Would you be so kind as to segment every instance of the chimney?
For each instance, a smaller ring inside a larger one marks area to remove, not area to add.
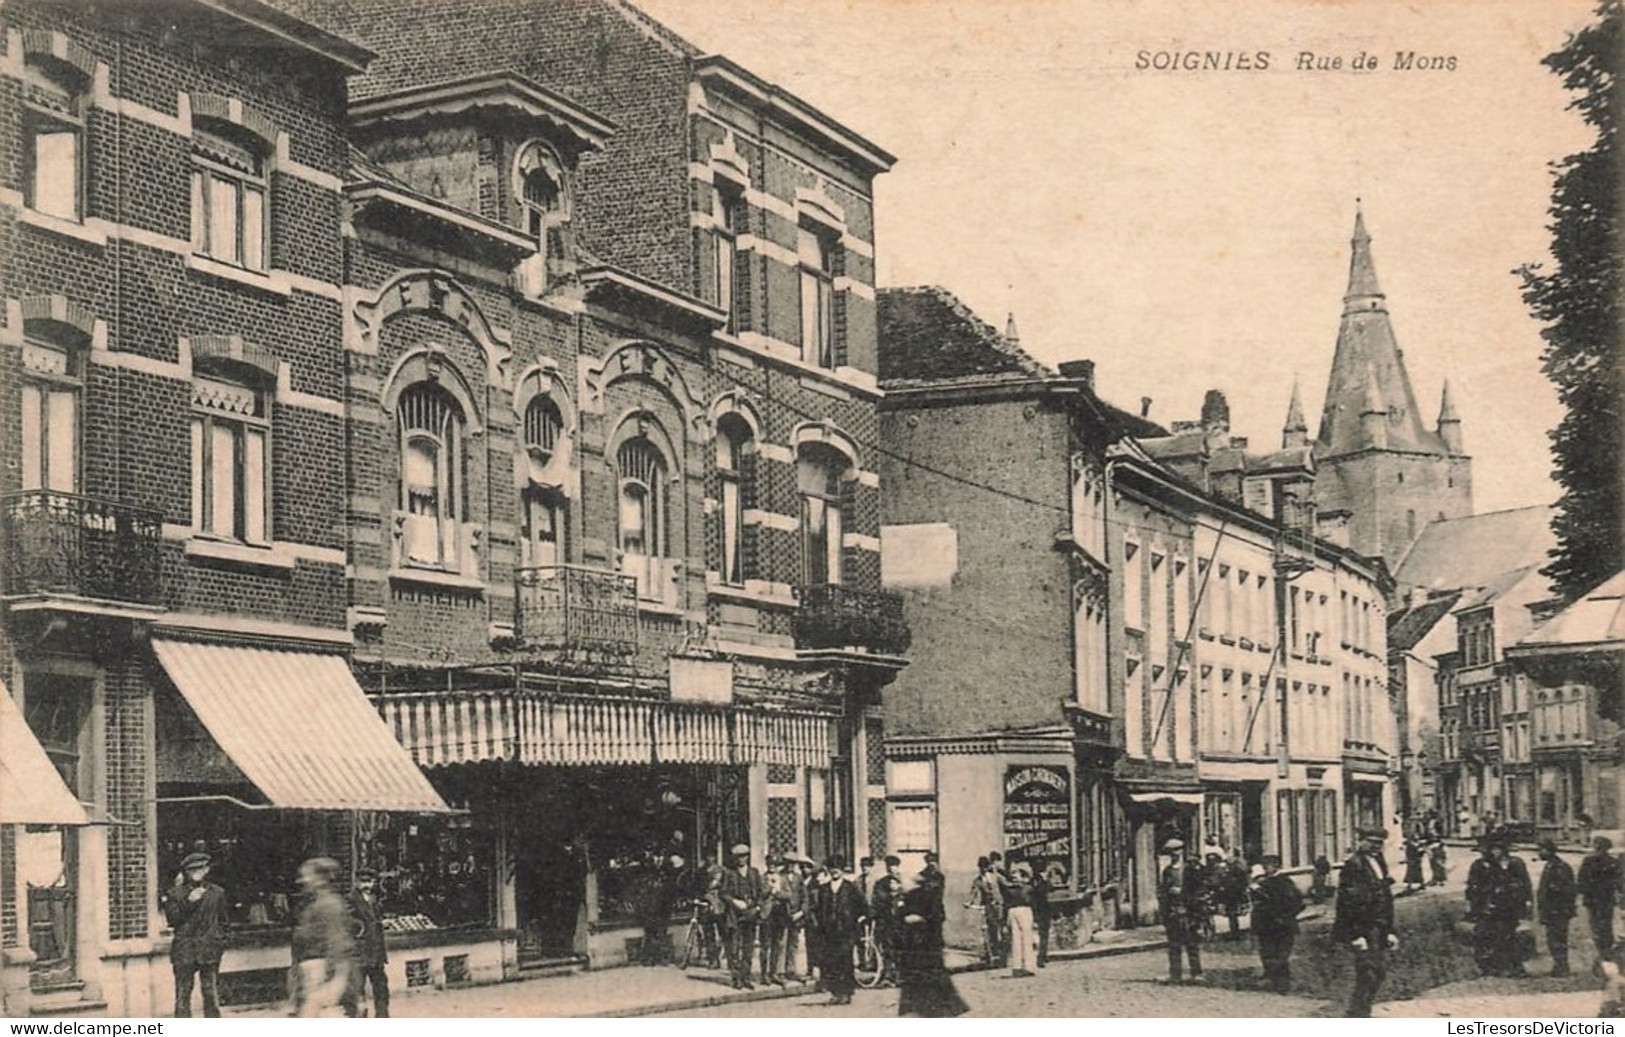
[[[1148,418],[1153,401],[1152,397],[1145,396],[1141,397],[1140,418]]]
[[[1007,314],[1007,322],[1004,336],[1012,346],[1020,346],[1020,337],[1013,311]]]
[[[1062,362],[1058,365],[1058,370],[1063,377],[1083,382],[1092,393],[1095,388],[1095,362],[1090,359],[1082,359]]]

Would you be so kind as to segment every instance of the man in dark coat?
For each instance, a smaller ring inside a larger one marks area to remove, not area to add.
[[[346,898],[346,904],[355,926],[355,964],[350,985],[343,1003],[346,1017],[359,1017],[366,986],[371,985],[375,1018],[389,1018],[390,993],[386,969],[387,957],[380,904],[376,891],[376,874],[372,869],[362,868],[356,874],[355,885]]]
[[[901,861],[896,855],[889,855],[884,858],[885,874],[872,884],[869,899],[869,917],[874,920],[876,941],[883,950],[883,971],[882,982],[896,982],[896,950],[895,943],[904,889],[900,871]]]
[[[1548,948],[1553,961],[1552,976],[1566,976],[1570,974],[1568,951],[1568,936],[1570,923],[1574,915],[1577,891],[1575,876],[1571,867],[1559,857],[1554,840],[1546,839],[1539,844],[1541,856],[1545,863],[1539,879],[1536,895],[1536,907],[1538,919],[1545,931]]]
[[[1481,975],[1519,977],[1526,975],[1517,941],[1517,927],[1520,919],[1527,916],[1531,897],[1530,880],[1522,861],[1510,856],[1505,836],[1498,835],[1486,838],[1482,855],[1470,868],[1466,888],[1469,916],[1474,922],[1474,957]]]
[[[732,986],[736,989],[755,989],[751,979],[751,954],[766,899],[766,886],[762,874],[749,863],[750,848],[743,843],[732,847],[732,866],[723,873],[719,890],[724,912],[724,926],[727,937]]]
[[[1200,946],[1199,916],[1205,909],[1199,865],[1193,867],[1184,859],[1184,842],[1178,839],[1169,839],[1162,848],[1169,861],[1160,872],[1157,890],[1158,905],[1165,931],[1169,966],[1168,983],[1182,982],[1182,953],[1188,957],[1192,981],[1199,982],[1203,980]]]
[[[1264,979],[1276,993],[1289,993],[1291,980],[1290,957],[1299,929],[1297,917],[1303,906],[1303,897],[1293,879],[1280,873],[1280,856],[1267,854],[1262,860],[1264,874],[1255,884],[1253,893],[1252,929],[1257,941]]]
[[[845,858],[833,855],[826,864],[831,879],[820,895],[816,908],[822,958],[821,967],[824,988],[831,994],[830,1004],[839,1005],[850,1004],[856,988],[854,965],[854,949],[861,936],[861,927],[867,916],[867,908],[860,890],[845,873]]]
[[[341,1009],[345,994],[349,989],[354,966],[355,936],[353,924],[343,900],[334,888],[339,869],[336,861],[325,856],[306,860],[300,867],[298,881],[305,895],[291,939],[291,953],[297,979],[294,1015],[301,1017],[328,1017]]]
[[[207,853],[196,852],[187,856],[164,898],[163,908],[173,933],[171,957],[175,986],[175,1017],[191,1017],[191,1000],[194,982],[200,979],[204,1017],[219,1017],[218,986],[219,967],[225,947],[225,929],[227,922],[227,906],[223,888],[206,880],[212,861]]]
[[[1348,1017],[1369,1017],[1373,1000],[1385,977],[1388,953],[1399,946],[1394,927],[1392,882],[1381,850],[1388,837],[1386,830],[1374,827],[1359,830],[1359,847],[1345,862],[1339,875],[1332,935],[1334,941],[1351,947],[1355,955],[1355,981],[1347,1013]]]
[[[1612,854],[1612,841],[1606,837],[1598,836],[1593,841],[1594,850],[1582,861],[1577,880],[1578,892],[1586,907],[1589,925],[1599,962],[1610,958],[1614,949],[1613,915],[1621,884],[1621,870],[1619,862]]]

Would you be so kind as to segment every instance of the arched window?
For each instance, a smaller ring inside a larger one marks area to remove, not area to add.
[[[24,179],[25,205],[38,212],[68,220],[81,220],[83,213],[85,154],[85,94],[88,83],[79,69],[45,55],[29,54],[26,61],[23,117]]]
[[[843,500],[843,478],[851,464],[846,457],[833,449],[810,445],[803,447],[798,457],[797,477],[800,494],[803,568],[802,585],[840,584],[842,580],[842,544],[844,529]]]
[[[210,258],[258,272],[267,269],[267,157],[263,142],[227,123],[206,122],[206,127],[193,130],[192,213],[193,251]]]
[[[464,460],[465,417],[457,401],[443,388],[433,382],[420,382],[406,389],[399,398],[397,411],[401,448],[399,507],[403,514],[402,559],[406,564],[446,568],[457,567],[457,526],[465,511]]]
[[[646,438],[639,437],[623,443],[616,454],[619,476],[619,547],[626,554],[640,556],[659,556],[665,553],[664,460],[658,449]]]
[[[538,482],[534,474],[522,493],[522,563],[528,566],[549,566],[561,564],[567,560],[566,545],[567,502],[559,484],[552,481]],[[532,473],[547,473],[553,470],[555,460],[566,461],[560,452],[563,438],[563,419],[557,404],[546,395],[538,395],[526,406],[523,422],[523,445],[530,459]]]
[[[716,438],[716,463],[719,481],[719,516],[721,539],[720,575],[724,584],[742,585],[751,568],[746,563],[744,512],[753,490],[754,446],[750,426],[736,415],[728,415],[719,420]]]
[[[556,277],[553,265],[566,258],[564,228],[569,219],[570,199],[564,167],[552,150],[540,142],[532,142],[520,149],[515,172],[515,191],[521,228],[536,242],[537,254],[521,269],[526,289],[536,295],[545,291]]]

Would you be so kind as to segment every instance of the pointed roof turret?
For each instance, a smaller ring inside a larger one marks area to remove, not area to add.
[[[1357,199],[1356,218],[1351,243],[1351,255],[1348,284],[1344,299],[1344,313],[1385,310],[1385,299],[1377,280],[1370,248],[1371,238],[1365,227],[1362,210]]]
[[[1446,379],[1443,384],[1438,422],[1441,425],[1451,422],[1461,422],[1456,410],[1449,381]]]
[[[1305,446],[1308,441],[1308,430],[1304,416],[1299,383],[1295,377],[1288,412],[1282,431],[1282,449]]]
[[[1015,317],[1013,312],[1007,312],[1007,322],[1004,336],[1009,343],[1018,347],[1020,342],[1020,337]]]
[[[1384,437],[1388,450],[1444,454],[1449,452],[1437,432],[1425,426],[1393,331],[1384,295],[1379,287],[1362,209],[1357,208],[1351,244],[1349,279],[1319,432],[1317,457],[1322,461],[1371,448],[1364,421],[1368,402],[1375,402],[1386,416]]]

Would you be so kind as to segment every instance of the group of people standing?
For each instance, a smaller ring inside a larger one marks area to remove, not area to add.
[[[364,1014],[363,997],[370,985],[375,1017],[389,1017],[390,992],[385,967],[387,960],[375,873],[366,869],[359,870],[348,896],[338,892],[339,864],[329,857],[308,858],[300,867],[297,880],[304,897],[292,935],[293,968],[289,984],[296,1016],[315,1017]],[[205,1017],[219,1017],[218,971],[225,951],[228,904],[223,888],[208,880],[213,859],[205,852],[189,853],[162,901],[173,934],[171,957],[175,983],[175,1016],[190,1017],[194,987],[200,987]]]
[[[900,1015],[953,1016],[968,1010],[954,989],[943,961],[943,877],[934,854],[928,854],[924,870],[910,882],[903,877],[899,857],[885,857],[885,872],[871,884],[867,860],[856,877],[848,872],[845,857],[833,854],[820,866],[810,859],[769,854],[766,874],[751,865],[749,845],[732,846],[729,866],[707,870],[696,901],[703,932],[713,931],[712,964],[724,956],[734,989],[753,989],[752,964],[761,982],[781,985],[816,975],[819,988],[829,993],[831,1005],[850,1004],[857,988],[855,955],[866,925],[872,923],[887,978],[901,986]],[[804,942],[807,950],[808,976],[798,973],[798,948]]]
[[[1050,894],[1067,884],[1064,874],[1059,873],[1057,865],[1036,869],[1030,861],[1016,860],[1007,865],[1001,852],[995,851],[977,859],[978,873],[972,884],[969,898],[964,907],[982,912],[984,929],[984,959],[992,968],[1010,967],[1013,978],[1029,978],[1036,975],[1035,969],[1047,966],[1053,911]]]

